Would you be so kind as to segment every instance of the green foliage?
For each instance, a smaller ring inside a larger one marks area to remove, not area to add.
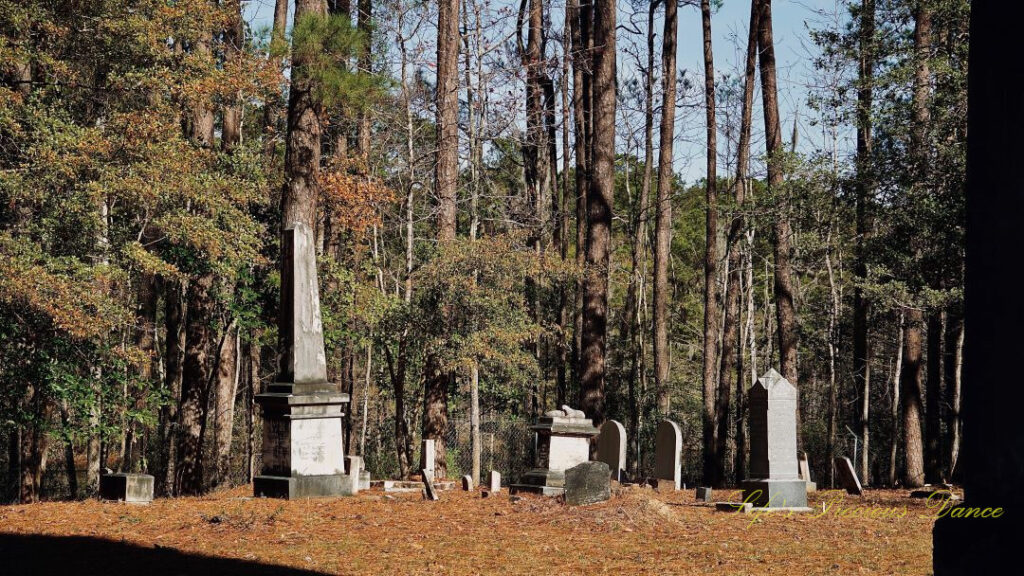
[[[294,25],[292,43],[292,58],[294,62],[301,62],[303,67],[303,78],[309,81],[317,100],[329,108],[340,108],[351,113],[370,107],[379,96],[384,83],[380,77],[353,68],[348,64],[366,45],[369,39],[353,25],[346,15],[338,14],[325,15],[306,14]]]

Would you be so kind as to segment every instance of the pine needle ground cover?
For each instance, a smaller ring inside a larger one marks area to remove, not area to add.
[[[69,574],[117,573],[136,568],[144,575],[212,573],[225,574],[927,574],[931,572],[931,530],[940,504],[907,497],[904,491],[871,490],[862,497],[841,496],[838,492],[818,492],[808,496],[813,512],[798,515],[725,513],[695,501],[691,490],[669,493],[634,487],[617,490],[610,501],[586,507],[568,507],[553,499],[527,496],[513,501],[505,491],[483,499],[480,492],[446,491],[439,502],[424,502],[418,494],[385,495],[377,489],[351,498],[295,501],[250,498],[251,488],[244,486],[196,498],[159,499],[144,507],[90,500],[0,507],[0,573],[47,573],[45,569],[70,569]],[[724,499],[731,491],[716,491],[716,499]]]

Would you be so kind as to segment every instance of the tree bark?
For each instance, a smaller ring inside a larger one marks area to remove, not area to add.
[[[943,464],[941,428],[942,422],[940,405],[942,401],[942,340],[945,320],[943,311],[933,310],[927,316],[927,362],[925,394],[925,483],[936,484],[943,482]]]
[[[653,297],[653,358],[658,411],[662,415],[667,415],[670,409],[671,396],[670,367],[670,350],[668,339],[667,301],[668,297],[668,265],[670,257],[672,233],[672,214],[673,156],[676,94],[676,62],[678,27],[677,6],[675,2],[666,2],[662,52],[662,114],[660,124],[660,138],[655,230]]]
[[[945,446],[947,479],[952,481],[957,470],[961,431],[960,413],[961,379],[963,352],[964,320],[961,312],[957,311],[950,314],[947,321],[945,343],[946,352],[944,361],[946,401],[948,409],[946,421],[947,441]]]
[[[163,385],[168,396],[168,401],[160,410],[158,435],[161,451],[159,460],[161,468],[156,475],[156,483],[155,490],[158,495],[176,495],[175,486],[177,455],[177,442],[179,426],[179,410],[182,384],[185,344],[185,335],[183,331],[186,311],[182,284],[176,280],[166,278],[163,282],[163,298],[165,306],[164,380]]]
[[[230,11],[230,20],[224,31],[223,38],[223,48],[226,62],[236,64],[240,61],[243,47],[244,36],[241,0],[225,0],[224,4],[226,9]],[[231,152],[241,141],[242,131],[242,105],[241,94],[237,94],[234,100],[224,105],[223,114],[222,139],[221,144],[224,151]]]
[[[573,94],[572,99],[574,130],[576,219],[576,245],[575,260],[577,268],[582,271],[585,265],[586,239],[586,196],[589,185],[589,138],[590,128],[589,123],[591,102],[589,97],[590,55],[587,44],[592,7],[589,3],[581,7],[578,0],[567,0],[566,11],[570,28],[573,68]],[[577,278],[573,307],[574,323],[572,358],[572,382],[578,385],[581,380],[582,341],[583,279],[582,275]]]
[[[870,311],[870,302],[864,293],[863,284],[867,278],[867,252],[866,247],[871,231],[874,179],[872,171],[872,151],[873,147],[872,118],[875,53],[875,0],[862,0],[859,17],[859,62],[857,102],[856,208],[856,236],[854,274],[853,335],[853,365],[855,390],[858,397],[858,408],[855,422],[861,445],[860,474],[862,479],[867,479],[869,470],[870,412],[870,357],[868,320]]]
[[[902,398],[904,430],[904,452],[905,460],[904,483],[907,488],[921,486],[925,481],[923,443],[921,425],[922,399],[922,368],[921,364],[923,311],[915,306],[908,311],[904,360],[904,372],[901,378],[903,387]],[[915,11],[914,49],[915,73],[912,100],[911,158],[915,175],[915,189],[927,185],[929,155],[928,150],[927,135],[930,118],[928,103],[930,88],[930,72],[928,59],[931,40],[931,24],[930,13],[924,2],[918,2]],[[920,262],[922,250],[917,241],[912,241],[913,256],[914,262]]]
[[[704,309],[702,385],[704,412],[703,416],[704,436],[704,472],[705,484],[719,488],[724,482],[728,435],[730,388],[717,386],[719,318],[718,271],[717,128],[715,110],[714,68],[711,29],[711,13],[710,0],[701,0],[704,69],[705,75],[704,89],[706,116],[706,178],[705,187],[706,201],[705,214]]]
[[[788,211],[788,203],[784,186],[784,152],[782,143],[772,25],[771,0],[761,0],[761,10],[759,28],[760,71],[761,75],[769,194],[778,198],[779,204],[773,225],[774,281],[777,328],[781,374],[799,390],[797,367],[798,336],[793,292],[791,259],[793,250],[791,244],[792,233]],[[798,430],[798,444],[802,435]],[[801,419],[797,410],[798,424]]]
[[[438,202],[437,215],[438,240],[444,242],[456,238],[456,208],[458,165],[458,61],[460,41],[459,22],[459,0],[439,0],[437,43],[436,128],[436,164],[434,182]]]
[[[373,4],[372,0],[358,0],[358,28],[364,36],[365,44],[361,47],[358,64],[360,72],[370,74],[372,66],[372,32]],[[371,145],[371,122],[369,109],[365,107],[360,111],[357,138],[360,169],[368,174],[369,168],[369,156]]]
[[[451,242],[456,238],[456,206],[458,167],[458,59],[460,47],[459,18],[459,0],[439,0],[437,48],[436,128],[437,152],[434,180],[435,190],[438,197],[437,224],[437,237],[439,244]],[[422,426],[422,438],[435,440],[436,459],[435,472],[437,478],[444,478],[447,474],[445,437],[448,425],[447,395],[452,374],[442,368],[439,357],[432,355],[425,362],[424,407]],[[425,461],[421,455],[420,469],[425,468]]]
[[[204,455],[203,446],[211,378],[211,368],[214,364],[210,355],[216,341],[209,322],[214,316],[215,305],[211,292],[214,282],[212,274],[204,274],[190,282],[187,292],[189,307],[185,330],[185,352],[182,373],[181,399],[179,407],[180,426],[178,435],[175,471],[175,494],[180,495],[198,495],[204,490]]]
[[[735,387],[737,408],[736,413],[735,436],[734,472],[737,482],[745,479],[746,459],[745,412],[742,408],[744,403],[744,374],[742,358],[742,344],[739,326],[741,317],[740,304],[744,266],[742,248],[745,220],[743,212],[749,176],[750,143],[752,122],[753,100],[756,76],[759,9],[757,0],[752,0],[744,74],[744,88],[737,155],[737,165],[734,187],[735,206],[727,237],[728,269],[726,289],[721,356],[721,366],[719,372],[720,386]]]
[[[905,466],[902,482],[905,488],[921,487],[925,482],[924,471],[923,444],[921,425],[922,401],[922,334],[923,314],[921,310],[916,308],[909,308],[906,312],[906,321],[902,373],[900,379],[901,389],[900,393],[903,418],[904,438],[903,447]]]
[[[903,358],[905,331],[905,311],[901,310],[899,315],[896,345],[897,350],[895,364],[892,374],[890,414],[890,420],[892,432],[890,443],[889,474],[889,486],[893,487],[897,486],[897,459],[899,444],[900,404],[901,379],[903,367]]]
[[[239,381],[239,333],[237,325],[233,322],[225,332],[220,346],[217,368],[214,423],[215,431],[215,473],[212,485],[216,488],[231,486],[231,450],[233,434],[235,403]]]
[[[605,371],[608,286],[615,179],[614,169],[615,151],[616,87],[616,4],[614,0],[595,0],[593,23],[593,121],[592,151],[593,159],[590,185],[587,191],[587,235],[583,300],[583,324],[581,344],[581,408],[597,427],[605,420]]]
[[[264,154],[268,159],[273,157],[279,137],[279,127],[282,110],[285,106],[282,93],[279,89],[273,96],[269,96],[264,106]],[[273,22],[271,32],[271,51],[287,51],[286,33],[288,9],[288,0],[275,0]],[[276,64],[280,69],[284,59],[278,56],[274,58]],[[279,84],[283,85],[285,81],[282,70]]]
[[[285,182],[281,200],[282,222],[282,231],[293,223],[300,222],[309,226],[312,231],[316,229],[316,222],[321,145],[320,103],[315,100],[312,81],[306,68],[308,64],[300,54],[292,62],[287,119],[287,130],[285,160]],[[294,21],[298,22],[308,15],[324,16],[324,6],[322,0],[296,0]]]

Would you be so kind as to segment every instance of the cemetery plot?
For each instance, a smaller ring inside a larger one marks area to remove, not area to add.
[[[611,499],[586,506],[566,506],[557,499],[527,494],[513,502],[504,491],[482,499],[483,486],[473,491],[449,490],[437,502],[424,502],[420,493],[386,494],[378,488],[347,498],[292,500],[250,498],[251,487],[244,486],[198,498],[158,499],[146,507],[91,501],[0,507],[0,548],[5,554],[3,569],[13,574],[43,573],[65,561],[64,545],[74,552],[73,571],[77,576],[118,573],[111,548],[129,550],[147,576],[172,574],[186,558],[193,573],[284,574],[284,565],[305,574],[536,574],[538,567],[551,574],[929,574],[934,513],[925,500],[909,498],[906,491],[868,490],[863,497],[844,496],[844,492],[823,490],[807,495],[812,514],[731,514],[697,502],[693,491],[658,491],[642,487],[613,488]],[[839,505],[852,509],[907,508],[902,518],[874,518],[844,514]],[[221,560],[264,568],[219,570]],[[738,499],[736,490],[715,490],[715,499]],[[25,543],[46,536],[46,551]],[[839,495],[843,501],[829,505],[829,499]]]

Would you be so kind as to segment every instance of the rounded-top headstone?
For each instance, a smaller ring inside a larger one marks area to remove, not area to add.
[[[682,438],[681,430],[677,424],[669,420],[662,420],[659,424],[656,431],[655,454],[655,479],[666,481],[673,485],[675,490],[679,490],[681,485],[681,478],[680,473]]]
[[[608,420],[602,426],[598,438],[597,455],[596,460],[606,463],[610,470],[610,477],[621,482],[626,466],[626,431],[623,425],[615,420]]]

